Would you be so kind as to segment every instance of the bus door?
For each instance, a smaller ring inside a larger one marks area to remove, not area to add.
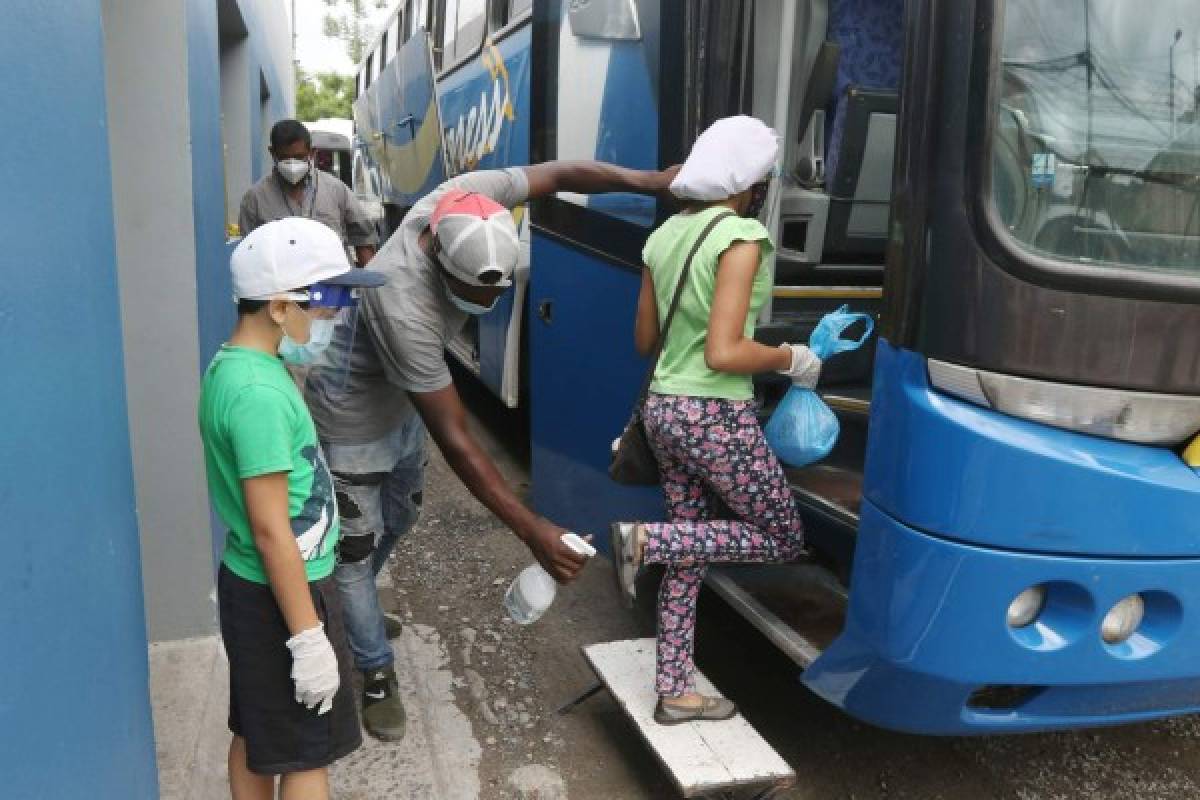
[[[646,365],[633,348],[633,323],[640,277],[642,246],[657,220],[670,210],[641,195],[561,196],[533,202],[529,318],[533,503],[541,513],[575,530],[595,534],[598,547],[607,548],[607,526],[619,515],[642,519],[661,518],[663,505],[659,491],[622,487],[609,480],[606,470],[611,443],[626,423]],[[610,0],[588,3],[551,0],[534,4],[532,160],[599,159],[638,169],[658,169],[682,160],[682,101],[688,92],[682,78],[682,27],[671,23],[693,4],[666,0]]]
[[[805,342],[814,326],[827,313],[845,304],[855,311],[877,313],[881,307],[903,49],[904,0],[830,0],[796,4],[793,17],[786,4],[760,6],[756,11],[756,30],[750,62],[753,77],[752,114],[773,121],[783,138],[780,187],[776,213],[770,221],[777,248],[773,302],[770,315],[759,325],[758,338],[766,343]],[[789,473],[809,524],[808,539],[839,563],[843,575],[852,555],[865,459],[875,346],[874,338],[860,350],[834,358],[824,369],[818,391],[839,417],[842,431],[835,450],[822,463]],[[757,383],[765,417],[788,389],[787,381],[764,375]],[[779,30],[786,25],[792,29],[788,69],[779,53]]]
[[[798,3],[754,3],[739,47],[730,21],[717,18],[721,8],[693,17],[688,70],[702,79],[694,101],[707,107],[688,111],[689,136],[695,136],[712,118],[746,112],[769,122],[781,135],[780,175],[766,221],[777,246],[772,303],[755,333],[763,343],[805,342],[822,316],[846,304],[854,311],[879,314],[882,304],[904,42],[904,0],[818,0]],[[787,470],[815,556],[815,564],[710,569],[707,583],[800,666],[809,667],[842,631],[860,516],[869,433],[876,338],[859,350],[830,360],[823,370],[818,391],[839,419],[841,430],[835,450],[818,464]],[[756,390],[764,424],[791,384],[778,375],[756,376]],[[725,50],[738,54],[734,81],[703,63],[709,53]]]
[[[869,313],[880,309],[903,30],[903,0],[775,2],[613,4],[606,14],[600,4],[549,3],[544,37],[534,44],[546,56],[534,79],[544,135],[534,140],[536,158],[599,158],[644,169],[682,161],[695,137],[715,119],[737,113],[754,114],[775,127],[784,139],[770,225],[778,246],[773,303],[757,334],[765,343],[804,342],[821,316],[844,304]],[[535,497],[546,508],[602,532],[622,502],[635,503],[640,515],[662,513],[651,492],[638,502],[601,480],[610,442],[628,414],[643,362],[633,354],[631,336],[641,246],[654,224],[672,211],[641,196],[558,197],[537,208],[534,243],[534,397],[550,410],[534,409]],[[843,433],[837,450],[823,463],[792,476],[812,518],[812,537],[846,570],[852,554],[865,450],[874,342],[829,364],[820,389],[842,419]],[[584,464],[598,499],[594,513],[580,514],[575,468]],[[787,388],[786,381],[764,378],[756,387],[766,416]],[[594,362],[580,355],[594,336],[604,343]],[[660,32],[659,16],[683,22]],[[601,386],[590,371],[575,376],[575,370],[603,369]],[[584,409],[584,419],[574,419],[572,404]]]
[[[774,299],[756,334],[764,343],[805,342],[821,316],[843,305],[873,314],[881,307],[902,54],[904,0],[815,0],[798,3],[761,0],[715,4],[659,3],[618,4],[639,13],[583,16],[570,2],[552,3],[545,19],[547,71],[535,71],[535,97],[544,99],[545,138],[535,141],[535,157],[600,157],[630,166],[660,166],[682,161],[695,137],[717,118],[744,112],[770,123],[782,136],[779,171],[767,221],[777,246]],[[605,474],[610,443],[626,422],[646,364],[633,353],[632,332],[642,245],[653,224],[673,211],[641,200],[598,197],[552,199],[535,208],[533,294],[534,500],[549,517],[600,536],[614,518],[657,519],[664,513],[661,493],[616,487]],[[820,566],[712,568],[707,583],[800,665],[809,666],[842,630],[861,502],[875,341],[826,365],[819,390],[842,421],[838,446],[823,463],[789,472]],[[765,421],[789,384],[770,375],[755,382]],[[659,15],[682,23],[659,30]]]

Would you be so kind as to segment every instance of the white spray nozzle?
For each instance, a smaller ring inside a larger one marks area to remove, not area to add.
[[[596,549],[581,537],[574,533],[567,532],[561,536],[561,542],[577,554],[590,558],[596,555]]]

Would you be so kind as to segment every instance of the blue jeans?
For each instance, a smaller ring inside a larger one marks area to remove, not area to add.
[[[390,666],[395,658],[386,631],[375,581],[399,537],[412,529],[419,517],[423,498],[424,476],[427,459],[426,431],[420,417],[414,413],[406,423],[382,440],[362,445],[322,444],[333,477],[341,524],[341,537],[338,547],[338,562],[334,575],[342,603],[347,636],[357,669],[365,671]]]

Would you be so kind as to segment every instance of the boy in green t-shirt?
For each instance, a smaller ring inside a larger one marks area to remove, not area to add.
[[[327,766],[362,744],[349,675],[351,667],[333,573],[339,524],[332,483],[308,410],[284,364],[308,364],[328,343],[337,310],[355,304],[355,288],[383,285],[380,274],[350,267],[338,236],[318,221],[288,217],[257,228],[240,243],[230,261],[239,319],[230,339],[214,357],[204,376],[199,405],[199,421],[211,500],[228,530],[218,582],[221,630],[230,665],[230,783],[233,800],[271,800],[279,774],[281,800],[320,800],[329,796]]]

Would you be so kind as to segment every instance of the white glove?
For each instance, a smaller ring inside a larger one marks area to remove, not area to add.
[[[286,644],[292,655],[293,661],[291,676],[295,684],[295,700],[310,709],[320,706],[317,714],[325,714],[332,706],[334,697],[340,685],[340,679],[336,654],[324,631],[322,623],[317,626],[303,631],[288,639]]]
[[[780,371],[781,374],[787,375],[791,379],[794,386],[809,389],[815,388],[821,373],[822,362],[807,345],[785,344],[780,346],[791,351],[791,363],[789,369]]]

